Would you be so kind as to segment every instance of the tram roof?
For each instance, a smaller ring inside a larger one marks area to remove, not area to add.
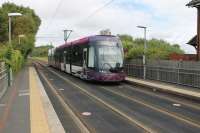
[[[114,40],[117,40],[117,37],[116,36],[108,35],[92,35],[94,36],[90,36],[86,37],[73,41],[65,43],[57,47],[57,49],[60,49],[65,48],[71,46],[77,45],[81,45],[92,41],[98,41],[105,40],[107,38]]]

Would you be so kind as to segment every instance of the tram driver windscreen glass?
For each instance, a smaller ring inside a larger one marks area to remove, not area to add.
[[[101,42],[102,45],[99,45],[98,48],[99,61],[99,65],[100,69],[105,70],[115,69],[118,68],[122,67],[123,63],[123,55],[121,47],[117,46],[120,45],[115,42]],[[103,45],[104,44],[106,45]]]

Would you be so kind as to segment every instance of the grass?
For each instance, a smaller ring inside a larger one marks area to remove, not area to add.
[[[33,59],[42,61],[47,62],[48,62],[48,57],[30,57]]]

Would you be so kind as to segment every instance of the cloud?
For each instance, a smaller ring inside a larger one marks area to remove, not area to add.
[[[187,53],[194,53],[194,49],[184,44],[193,37],[192,36],[196,34],[196,13],[195,9],[184,6],[190,1],[188,0],[175,0],[171,1],[165,0],[122,0],[116,0],[111,4],[87,19],[86,18],[92,13],[104,5],[109,0],[86,0],[82,1],[78,0],[50,0],[11,0],[15,3],[21,5],[29,6],[35,10],[42,20],[42,24],[38,33],[37,45],[53,42],[56,46],[63,43],[63,34],[62,30],[66,28],[74,30],[70,40],[76,39],[80,37],[94,34],[98,34],[99,30],[110,28],[113,34],[120,34],[124,33],[133,35],[135,37],[143,37],[143,31],[135,27],[138,25],[143,25],[148,26],[148,38],[153,38],[164,39],[172,43],[176,43],[181,44],[182,49],[186,50]],[[1,0],[0,3],[1,4],[9,0]]]

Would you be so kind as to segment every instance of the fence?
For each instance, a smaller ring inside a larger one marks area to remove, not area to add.
[[[159,61],[152,60],[148,60],[146,63],[146,79],[162,81],[172,83],[193,87],[200,88],[200,62],[194,62],[178,61],[158,60]],[[130,76],[131,76],[139,78],[143,78],[143,73],[144,67],[142,63],[142,60],[137,59],[137,60],[126,61],[125,66],[125,71],[129,77]]]
[[[9,69],[5,64],[4,62],[0,62],[0,97],[3,95],[9,86],[10,84],[10,76]]]

